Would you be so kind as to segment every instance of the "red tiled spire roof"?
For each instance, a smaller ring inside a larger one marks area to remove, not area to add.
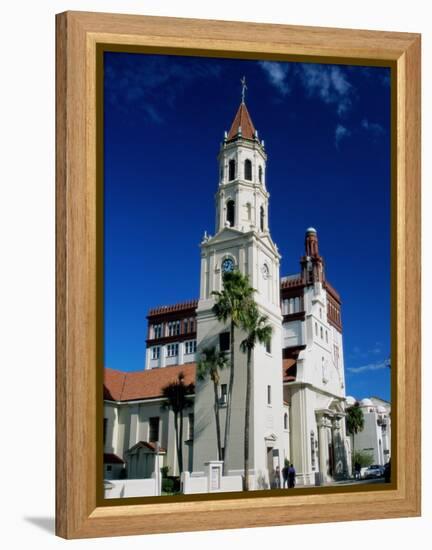
[[[242,102],[239,108],[232,124],[229,132],[227,138],[228,141],[235,138],[237,136],[240,126],[241,128],[241,133],[243,138],[253,140],[255,136],[255,128],[252,121],[245,103]]]

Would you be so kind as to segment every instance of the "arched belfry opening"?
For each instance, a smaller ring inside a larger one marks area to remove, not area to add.
[[[264,208],[262,205],[260,208],[260,230],[263,231],[264,231],[264,221],[265,216],[264,212]]]
[[[235,179],[236,175],[236,163],[235,159],[231,159],[230,161],[229,159],[229,181],[231,181]]]
[[[258,170],[259,182],[260,183],[262,183],[263,175],[263,169],[261,165],[260,165]]]
[[[246,159],[244,165],[244,174],[245,180],[251,181],[252,179],[252,163],[250,159]]]
[[[229,200],[226,205],[226,219],[230,226],[233,227],[235,223],[235,203],[233,200]]]

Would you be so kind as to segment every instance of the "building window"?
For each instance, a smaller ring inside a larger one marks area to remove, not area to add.
[[[189,324],[188,319],[184,319],[183,324],[183,333],[188,333],[189,328]]]
[[[320,327],[320,338],[323,339],[323,327]]]
[[[234,159],[231,159],[229,162],[229,181],[231,181],[235,179],[236,175],[236,163]]]
[[[252,179],[252,162],[248,159],[246,159],[244,164],[245,180],[251,181]]]
[[[194,414],[192,413],[191,412],[188,416],[188,438],[189,440],[193,440],[194,436]]]
[[[178,355],[178,343],[174,343],[176,344],[168,344],[167,347],[167,357],[173,357]]]
[[[270,405],[271,405],[271,387],[269,384],[267,387],[267,404]]]
[[[284,415],[284,430],[288,430],[288,415],[286,412]]]
[[[168,324],[168,336],[178,336],[180,333],[180,321],[170,321]]]
[[[154,339],[157,339],[162,337],[162,328],[163,328],[162,324],[155,324],[157,325],[153,325],[153,329]]]
[[[226,217],[227,221],[231,227],[234,226],[235,222],[235,203],[232,199],[227,202],[226,209],[227,213]]]
[[[262,183],[263,170],[261,164],[259,167],[259,182]]]
[[[191,317],[189,326],[190,332],[194,332],[196,329],[195,324],[195,320],[196,319],[192,318]]]
[[[111,472],[112,470],[112,465],[107,465],[107,469],[106,467],[107,472]]]
[[[160,347],[158,346],[154,346],[156,347],[152,347],[152,353],[151,357],[153,360],[158,359],[159,359],[160,355]]]
[[[103,423],[103,443],[105,446],[107,434],[108,423],[108,419],[106,418],[104,418]]]
[[[185,342],[185,353],[187,354],[191,354],[196,352],[196,340],[191,340],[193,341],[189,341]]]
[[[225,405],[227,402],[227,384],[221,384],[220,389],[220,404]]]
[[[322,308],[319,308],[320,319],[322,319]]]
[[[180,321],[178,320],[176,321],[172,321],[168,322],[168,336],[180,335]]]
[[[302,306],[302,302],[300,297],[296,297],[294,298],[287,298],[283,300],[282,305],[282,313],[285,315],[297,313],[301,311]]]
[[[222,182],[224,175],[224,168],[223,163],[220,168],[220,179]]]
[[[261,231],[264,231],[264,208],[262,205],[260,208],[260,227]]]
[[[271,354],[271,339],[269,339],[265,344],[266,353]]]
[[[328,343],[328,332],[327,329],[325,335],[326,333],[326,343]]]
[[[229,351],[230,349],[230,333],[228,332],[224,332],[219,334],[219,345],[220,351]]]
[[[155,442],[159,441],[159,417],[150,417],[149,420],[149,442]]]
[[[315,325],[315,335],[318,336],[318,326],[316,322]]]

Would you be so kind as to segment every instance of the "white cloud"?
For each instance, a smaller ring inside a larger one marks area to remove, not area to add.
[[[356,374],[371,371],[375,371],[384,369],[389,367],[390,365],[390,359],[388,358],[384,360],[379,362],[373,363],[358,367],[353,367],[346,369],[351,373]]]
[[[122,112],[129,113],[132,108],[135,115],[141,113],[149,120],[157,124],[163,123],[166,108],[174,109],[178,93],[203,78],[210,78],[217,79],[221,72],[221,66],[217,63],[203,63],[198,60],[190,60],[185,71],[185,65],[176,62],[164,56],[137,56],[132,54],[124,56],[120,56],[113,54],[106,63],[104,79],[106,99]],[[158,98],[158,109],[154,105],[154,98]]]
[[[335,132],[335,144],[338,149],[339,145],[339,144],[341,140],[346,138],[350,136],[351,132],[344,126],[340,124],[339,123],[336,127]]]
[[[351,98],[352,86],[348,81],[346,75],[340,67],[328,65],[308,64],[298,66],[301,67],[300,76],[304,87],[310,97],[317,97],[327,104],[335,104],[339,116],[344,113],[351,107]]]
[[[309,97],[319,99],[325,103],[331,105],[335,105],[338,115],[341,115],[348,111],[351,106],[351,96],[353,91],[353,87],[348,80],[346,71],[339,66],[320,64],[296,64],[291,66],[285,63],[263,61],[258,63],[266,74],[270,82],[282,95],[286,95],[290,92],[293,79],[296,78],[306,92]]]
[[[384,134],[384,129],[380,124],[371,122],[366,119],[363,119],[361,123],[362,128],[372,133],[374,136],[378,136]]]
[[[290,88],[287,81],[287,77],[290,69],[290,65],[276,62],[260,61],[259,64],[264,71],[267,75],[270,81],[278,90],[282,95],[286,95],[290,92]]]

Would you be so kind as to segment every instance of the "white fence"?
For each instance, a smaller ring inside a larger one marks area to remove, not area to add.
[[[243,490],[243,482],[242,477],[238,475],[230,476],[220,476],[218,484],[213,484],[211,478],[208,476],[193,476],[188,472],[183,472],[182,476],[183,486],[183,491],[185,495],[200,493],[229,493]]]
[[[105,498],[109,499],[112,498],[135,497],[148,496],[159,496],[161,493],[161,476],[159,476],[158,483],[155,477],[143,479],[135,479],[113,480],[106,482],[105,489]]]

